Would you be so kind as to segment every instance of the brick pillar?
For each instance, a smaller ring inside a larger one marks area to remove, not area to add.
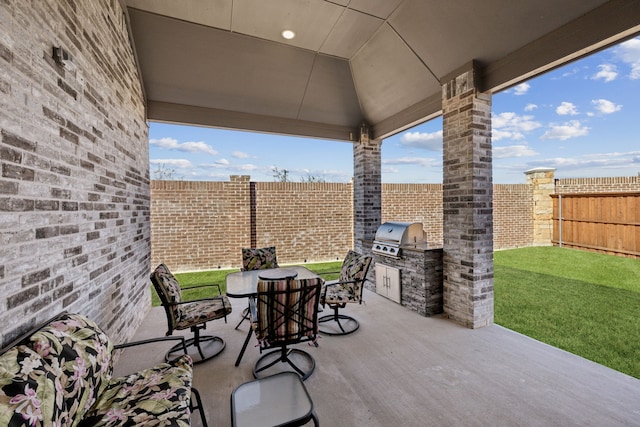
[[[354,171],[353,194],[354,224],[354,249],[361,253],[368,253],[371,249],[371,245],[381,221],[381,140],[371,140],[369,127],[364,123],[360,129],[360,139],[354,143]]]
[[[476,71],[474,67],[445,83],[442,96],[444,144],[443,163],[443,223],[444,253],[444,312],[450,318],[470,328],[482,327],[493,323],[493,232],[491,118],[491,94],[478,92],[475,81]]]
[[[551,196],[555,191],[555,168],[535,168],[525,172],[527,184],[531,185],[532,189],[533,207],[532,218],[533,216],[533,245],[551,245],[552,241],[553,225],[552,221],[553,211],[553,202]]]

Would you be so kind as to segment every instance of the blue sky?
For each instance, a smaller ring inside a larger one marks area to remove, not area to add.
[[[537,167],[556,167],[556,177],[634,176],[640,174],[640,36],[555,70],[494,95],[492,108],[493,176],[494,183],[525,183],[524,171]],[[289,181],[299,181],[313,177],[329,182],[349,182],[353,172],[351,143],[187,126],[150,123],[150,157],[152,177],[158,168],[172,170],[175,179],[226,181],[230,175],[250,175],[252,181],[275,181],[273,168],[288,171]],[[382,148],[382,182],[387,183],[442,183],[442,119],[437,118],[383,140]]]

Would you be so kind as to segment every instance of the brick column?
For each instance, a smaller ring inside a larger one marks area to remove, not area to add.
[[[533,245],[551,245],[553,233],[553,225],[552,221],[553,211],[553,202],[551,196],[555,191],[555,168],[536,168],[525,172],[527,184],[531,185],[532,189],[533,207],[532,218],[533,216]]]
[[[354,170],[353,193],[354,225],[354,249],[361,253],[368,253],[371,249],[371,245],[381,221],[381,140],[371,140],[369,127],[364,123],[360,129],[360,139],[354,143]]]
[[[443,122],[444,142],[443,165],[443,224],[444,254],[444,312],[450,318],[470,328],[482,327],[493,323],[493,231],[491,121],[491,94],[478,92],[475,81],[476,69],[472,68],[443,84]]]

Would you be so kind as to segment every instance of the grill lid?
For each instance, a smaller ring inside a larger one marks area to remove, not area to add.
[[[379,254],[396,258],[401,256],[403,246],[423,244],[425,240],[424,232],[422,223],[394,222],[384,222],[378,229],[373,244],[372,251]]]
[[[422,223],[394,222],[384,222],[378,229],[375,236],[375,240],[382,243],[397,245],[414,244],[424,242],[424,233]]]

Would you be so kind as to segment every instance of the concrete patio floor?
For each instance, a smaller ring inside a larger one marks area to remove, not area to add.
[[[426,318],[365,289],[365,305],[351,307],[344,311],[359,319],[361,326],[356,333],[344,337],[322,336],[318,348],[300,344],[316,358],[316,370],[305,384],[312,398],[321,425],[328,427],[475,426],[640,426],[640,380],[623,374],[496,325],[475,330],[470,330],[442,317]],[[253,337],[239,367],[233,366],[248,330],[246,320],[238,330],[234,330],[247,300],[232,300],[234,310],[226,325],[222,320],[208,323],[207,333],[220,335],[226,342],[226,349],[217,357],[194,367],[194,384],[202,394],[209,427],[230,426],[230,393],[241,383],[252,380],[252,366],[260,355]],[[165,349],[152,346],[143,346],[123,353],[116,366],[116,373],[123,373],[161,361]],[[158,307],[150,311],[134,339],[163,336],[166,331],[166,318],[162,308]],[[193,425],[200,425],[199,416],[193,415]]]

